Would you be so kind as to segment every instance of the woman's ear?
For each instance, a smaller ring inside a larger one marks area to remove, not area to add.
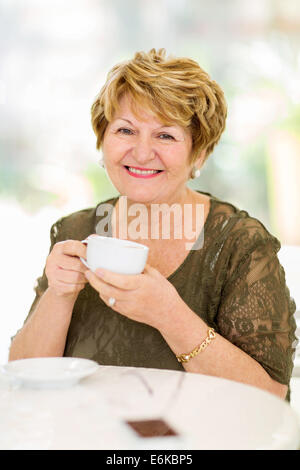
[[[201,172],[201,170],[200,170],[203,165],[205,161],[206,155],[206,149],[205,149],[201,151],[199,156],[193,163],[189,177],[192,179],[198,178],[200,176]]]
[[[206,149],[203,149],[200,153],[199,157],[195,160],[194,165],[196,168],[200,170],[204,163],[206,158]]]

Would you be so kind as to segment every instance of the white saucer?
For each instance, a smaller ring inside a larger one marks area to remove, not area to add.
[[[16,382],[23,386],[33,388],[63,388],[71,386],[77,383],[83,378],[92,374],[98,369],[99,365],[96,361],[79,358],[65,357],[44,357],[42,358],[32,358],[10,361],[1,368],[3,372],[16,383]]]

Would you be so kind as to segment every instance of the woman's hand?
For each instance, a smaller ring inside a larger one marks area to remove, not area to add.
[[[56,295],[73,298],[78,296],[79,292],[84,288],[87,281],[84,274],[87,270],[87,269],[80,260],[79,257],[85,258],[86,254],[86,246],[78,240],[67,240],[55,244],[47,259],[45,271],[48,281],[49,286]]]
[[[98,269],[95,273],[91,271],[86,271],[85,275],[94,289],[99,292],[100,298],[108,305],[109,298],[113,298],[117,301],[111,308],[133,320],[147,324],[160,330],[168,321],[168,316],[182,300],[173,285],[155,269],[147,264],[143,273],[136,275],[127,275],[119,274],[103,269]]]

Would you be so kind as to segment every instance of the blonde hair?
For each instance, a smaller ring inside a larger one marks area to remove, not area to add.
[[[100,149],[106,128],[118,108],[120,99],[125,94],[131,95],[135,113],[138,105],[147,106],[165,125],[175,123],[191,130],[193,144],[190,159],[191,163],[196,160],[202,150],[206,149],[206,157],[212,152],[225,128],[225,123],[227,115],[227,107],[223,91],[196,62],[188,58],[166,57],[166,49],[152,49],[148,52],[137,52],[132,60],[125,61],[114,66],[108,74],[106,82],[97,96],[91,108],[91,119],[93,128],[97,138],[96,148]]]

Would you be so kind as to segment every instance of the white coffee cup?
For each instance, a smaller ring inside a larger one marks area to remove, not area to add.
[[[122,274],[140,274],[144,268],[147,260],[149,248],[146,246],[135,242],[109,237],[100,236],[96,235],[92,235],[81,241],[87,245],[87,250],[86,259],[80,258],[83,263],[91,270],[94,271],[99,268],[106,269],[110,271]]]

